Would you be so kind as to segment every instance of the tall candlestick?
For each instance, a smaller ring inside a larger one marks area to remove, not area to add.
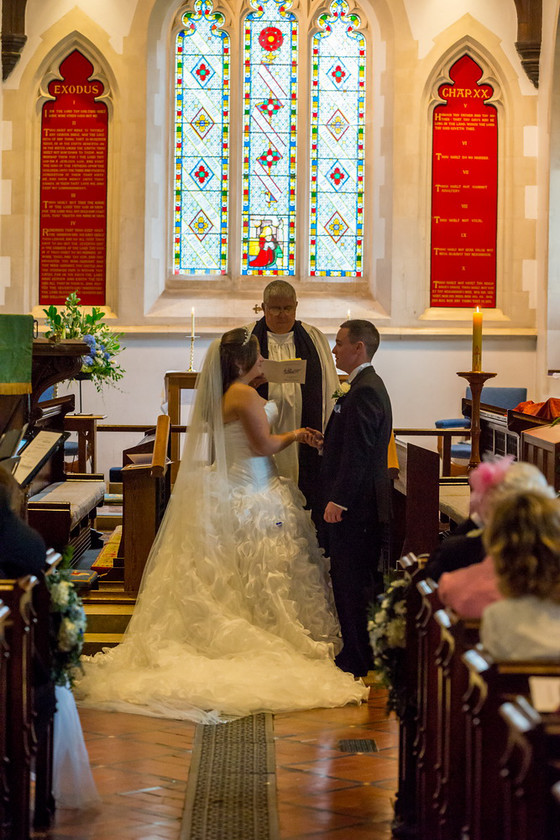
[[[473,313],[472,351],[472,372],[482,372],[482,321],[483,315],[478,306]]]
[[[191,309],[191,325],[190,348],[190,358],[188,372],[193,372],[194,370],[193,366],[194,356],[195,329],[195,310],[193,306]]]

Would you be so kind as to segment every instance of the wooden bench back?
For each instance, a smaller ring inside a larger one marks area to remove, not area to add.
[[[0,580],[0,598],[10,611],[5,626],[5,635],[8,652],[6,675],[7,710],[6,719],[5,745],[6,779],[8,790],[10,837],[16,840],[28,840],[30,827],[30,783],[31,761],[34,750],[32,668],[33,646],[33,618],[32,595],[38,580],[34,575],[16,580]]]
[[[466,788],[464,837],[470,840],[484,840],[489,837],[506,838],[502,833],[503,819],[503,797],[500,782],[501,759],[506,750],[507,734],[505,723],[499,712],[500,706],[511,696],[519,694],[529,697],[529,677],[533,675],[560,676],[560,661],[550,662],[541,661],[495,662],[481,649],[471,649],[461,657],[468,671],[468,684],[464,706],[466,722]]]

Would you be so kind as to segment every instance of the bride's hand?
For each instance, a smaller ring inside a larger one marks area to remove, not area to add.
[[[318,448],[322,445],[322,434],[311,428],[302,428],[294,430],[295,442],[303,443]]]
[[[311,442],[311,436],[307,428],[298,428],[300,429],[295,429],[293,433],[294,437],[294,442],[312,445]]]

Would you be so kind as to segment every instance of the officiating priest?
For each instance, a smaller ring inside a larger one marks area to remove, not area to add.
[[[305,383],[263,383],[257,390],[266,399],[274,400],[279,407],[278,418],[271,430],[277,434],[304,426],[324,431],[334,403],[332,396],[340,384],[327,338],[317,328],[296,319],[297,299],[295,290],[291,284],[282,280],[274,280],[264,288],[262,308],[264,314],[262,318],[248,327],[258,339],[263,357],[279,361],[296,358],[305,359],[307,363]],[[308,507],[313,507],[318,489],[319,457],[316,449],[304,445],[288,447],[275,455],[279,473],[295,481],[306,498]]]

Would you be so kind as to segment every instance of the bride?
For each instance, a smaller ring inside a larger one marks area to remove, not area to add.
[[[288,480],[278,476],[271,456],[296,442],[311,443],[314,435],[303,428],[275,436],[268,431],[275,403],[266,403],[249,383],[263,374],[257,339],[244,328],[231,330],[210,346],[197,386],[195,405],[178,476],[165,516],[148,559],[135,610],[121,645],[86,659],[77,695],[86,705],[207,723],[260,711],[282,711],[339,706],[367,698],[367,687],[336,667],[333,660],[342,643],[332,595],[327,562],[319,548],[308,511],[303,510],[301,492]]]

